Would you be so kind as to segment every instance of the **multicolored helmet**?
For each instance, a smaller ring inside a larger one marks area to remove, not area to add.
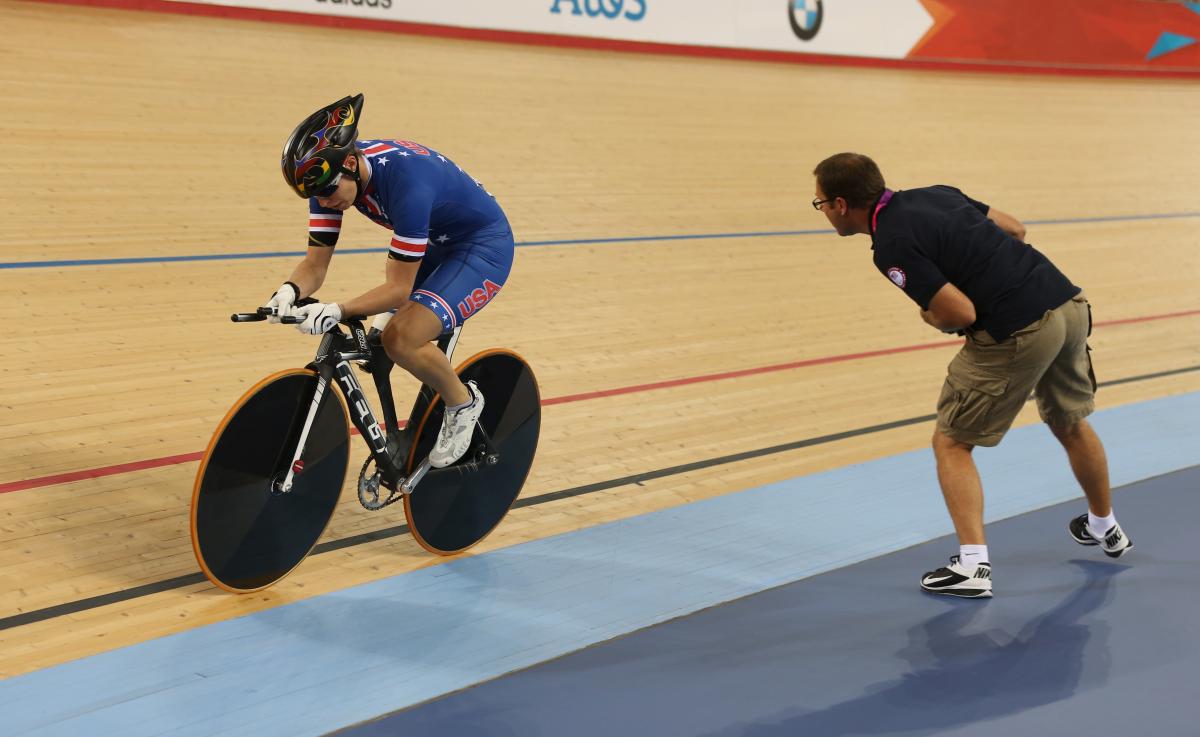
[[[284,146],[281,163],[282,173],[289,186],[302,198],[330,196],[338,183],[341,174],[348,174],[358,182],[358,176],[342,166],[347,156],[353,153],[358,124],[365,96],[361,93],[353,97],[346,97],[317,111],[304,120],[291,134]]]

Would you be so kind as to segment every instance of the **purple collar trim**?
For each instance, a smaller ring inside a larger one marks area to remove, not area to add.
[[[880,212],[887,206],[894,194],[892,190],[886,188],[876,205],[871,220],[871,232],[874,233],[877,227],[877,220]]]

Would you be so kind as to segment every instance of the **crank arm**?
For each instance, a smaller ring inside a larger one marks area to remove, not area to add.
[[[408,495],[412,494],[415,490],[417,486],[431,468],[431,464],[427,456],[416,469],[406,478],[401,482],[399,491],[403,494]]]

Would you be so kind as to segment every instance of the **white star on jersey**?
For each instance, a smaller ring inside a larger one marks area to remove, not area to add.
[[[447,235],[444,234],[435,239],[436,240],[440,243],[444,244],[449,239]]]
[[[385,157],[387,156],[379,158],[376,162],[376,163],[382,166],[386,165],[387,161],[389,160]]]

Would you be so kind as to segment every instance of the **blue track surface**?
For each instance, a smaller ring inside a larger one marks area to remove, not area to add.
[[[781,737],[889,734],[991,736],[1088,734],[1193,737],[1200,733],[1195,701],[1200,694],[1200,554],[1192,531],[1200,514],[1200,466],[1125,487],[1114,500],[1136,549],[1119,561],[1110,561],[1098,549],[1078,546],[1066,536],[1066,522],[1085,508],[1075,501],[1002,521],[989,528],[997,591],[995,600],[964,601],[921,594],[915,582],[920,572],[939,565],[957,547],[948,537],[768,591],[632,634],[344,732],[355,737],[450,735],[608,737],[612,735]]]
[[[887,574],[847,599],[842,585],[804,595],[824,606],[800,614],[789,604],[773,610],[772,620],[806,622],[805,639],[825,649],[773,664],[769,654],[793,647],[762,624],[736,617],[723,625],[731,631],[688,635],[688,644],[645,645],[629,675],[621,657],[578,686],[602,699],[608,677],[669,684],[681,670],[694,669],[694,688],[709,695],[683,711],[703,714],[750,671],[703,669],[690,660],[695,650],[749,669],[773,666],[771,680],[827,689],[786,702],[768,692],[753,710],[727,713],[756,726],[831,709],[881,691],[907,698],[906,674],[942,667],[932,654],[906,661],[904,643],[919,642],[921,620],[955,611],[946,602],[922,600],[914,589],[916,576],[954,551],[944,544],[907,561],[892,553],[944,536],[950,531],[927,449],[798,478],[471,556],[0,681],[0,734],[27,737],[241,735],[295,737],[323,734],[455,692],[694,612],[876,558]],[[1044,648],[1039,615],[1067,606],[1061,622],[1097,603],[1086,592],[1080,605],[1071,592],[1099,574],[1063,563],[1072,554],[1094,560],[1096,551],[1075,548],[1063,534],[1066,512],[1055,513],[1043,532],[1014,535],[998,525],[990,543],[1001,597],[961,623],[951,614],[949,623],[968,631],[981,626],[999,646],[1032,636]],[[1200,392],[1105,409],[1090,418],[1107,445],[1114,486],[1120,486],[1195,465],[1200,455]],[[999,448],[976,451],[988,498],[988,520],[994,522],[1081,497],[1062,452],[1043,425],[1014,429]],[[1122,492],[1116,509],[1138,546],[1140,596],[1159,587],[1195,594],[1199,567],[1176,547],[1160,554],[1154,542],[1164,536],[1187,541],[1195,510],[1144,511],[1140,493]],[[1163,614],[1153,593],[1140,610],[1114,609],[1116,620],[1135,615],[1184,646],[1155,646],[1113,676],[1172,665],[1200,670],[1188,652],[1196,631],[1176,629],[1175,613]],[[1138,633],[1146,627],[1114,624],[1107,614],[1079,614],[1090,632]],[[854,654],[838,636],[843,628],[869,653],[845,680],[833,669]],[[1026,680],[1023,650],[970,656],[997,660]],[[683,708],[669,696],[646,694],[646,705],[661,697],[667,716]],[[1125,576],[1113,577],[1102,569],[1114,596],[1125,597]],[[709,731],[740,728],[710,716],[702,722]],[[1090,659],[1083,673],[1095,683],[1107,678]],[[1026,579],[1050,565],[1062,568],[1047,580]],[[1161,517],[1183,533],[1143,525]],[[535,695],[532,700],[564,699],[563,694]],[[658,734],[614,729],[607,734]],[[963,673],[980,672],[968,658]],[[737,696],[754,704],[757,692]],[[472,710],[458,716],[471,724]]]

